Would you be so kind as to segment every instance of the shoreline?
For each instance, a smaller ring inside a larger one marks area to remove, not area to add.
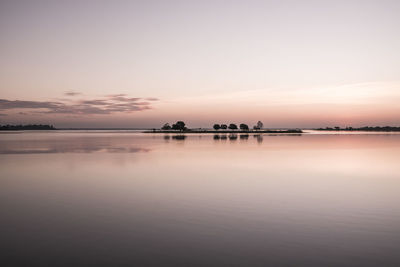
[[[173,130],[151,130],[143,131],[143,133],[165,133],[184,134],[196,133],[216,134],[231,134],[235,133],[244,134],[252,134],[271,133],[275,134],[279,133],[288,134],[292,133],[295,134],[304,133],[302,130],[298,129],[294,129],[292,130],[250,130],[248,131],[242,130],[192,130],[179,131]]]

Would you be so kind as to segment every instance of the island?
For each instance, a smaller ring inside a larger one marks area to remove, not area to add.
[[[257,134],[262,133],[270,133],[277,134],[281,133],[288,134],[296,134],[303,133],[302,129],[291,129],[277,130],[267,129],[263,128],[263,124],[260,120],[251,130],[247,124],[241,123],[238,127],[235,123],[225,124],[214,124],[212,129],[203,128],[199,128],[191,129],[187,128],[185,122],[181,121],[177,121],[176,123],[172,124],[172,126],[168,123],[164,124],[160,129],[155,129],[144,131],[144,133],[210,133],[214,134],[219,133],[253,133]]]
[[[380,132],[398,132],[400,131],[400,127],[386,126],[382,127],[378,126],[371,127],[371,126],[358,127],[360,128],[350,127],[342,128],[338,126],[334,127],[330,127],[314,129],[314,130],[323,131],[361,131]]]
[[[12,131],[29,130],[56,130],[56,128],[52,125],[33,124],[29,124],[27,125],[0,125],[0,131]]]

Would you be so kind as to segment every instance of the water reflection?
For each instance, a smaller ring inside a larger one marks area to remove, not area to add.
[[[248,140],[250,135],[248,134],[240,134],[240,135],[233,133],[229,134],[215,134],[213,135],[213,139],[217,141],[220,140],[225,140],[229,139],[231,141],[235,141],[239,138],[241,140]]]
[[[241,134],[240,137],[241,140],[247,140],[249,138],[249,134]]]
[[[2,219],[2,240],[5,245],[1,255],[12,266],[48,266],[57,261],[57,266],[297,266],[399,266],[400,226],[400,178],[400,135],[301,135],[235,135],[206,135],[186,134],[184,138],[154,134],[59,134],[8,134],[0,139],[0,188]],[[7,155],[24,151],[29,155]]]
[[[166,142],[169,142],[172,138],[172,140],[183,141],[187,138],[187,136],[182,134],[178,135],[164,135],[163,138]]]
[[[238,138],[237,135],[238,134],[229,134],[229,140],[233,140],[234,141]]]
[[[263,141],[263,136],[260,134],[256,135],[254,135],[254,139],[255,137],[257,141],[257,143],[261,144]]]
[[[185,135],[174,135],[173,134],[172,139],[177,140],[184,140],[188,137]]]
[[[143,147],[137,143],[133,143],[131,138],[128,136],[116,136],[112,137],[108,136],[96,136],[88,137],[84,135],[80,136],[68,136],[67,138],[55,135],[48,139],[44,138],[37,139],[37,138],[26,139],[0,140],[0,154],[48,154],[71,153],[145,153],[151,151],[151,148],[147,147]]]
[[[131,147],[132,148],[120,147],[102,148],[98,147],[84,148],[78,148],[58,147],[56,148],[46,148],[30,149],[6,150],[8,149],[0,150],[0,154],[43,154],[66,153],[97,153],[95,152],[104,153],[132,153],[149,152],[150,149],[139,148]]]

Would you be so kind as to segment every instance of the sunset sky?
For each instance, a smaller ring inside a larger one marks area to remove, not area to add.
[[[99,1],[71,0],[67,1],[11,0],[0,0],[0,124],[35,123],[48,123],[60,127],[159,127],[166,122],[183,120],[191,127],[211,127],[213,123],[246,123],[253,126],[260,119],[266,127],[324,127],[329,126],[400,125],[400,1],[393,0],[359,1],[303,1],[299,0],[253,1],[166,1]]]

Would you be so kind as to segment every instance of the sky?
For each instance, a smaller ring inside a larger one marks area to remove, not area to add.
[[[246,123],[252,126],[260,119],[266,127],[274,128],[381,125],[400,125],[400,0],[358,1],[313,1],[307,0],[243,1],[185,1],[71,0],[67,1],[17,0],[0,0],[0,124],[39,123],[53,124],[57,127],[107,127],[152,128],[183,119],[189,127],[210,127],[215,123]]]

